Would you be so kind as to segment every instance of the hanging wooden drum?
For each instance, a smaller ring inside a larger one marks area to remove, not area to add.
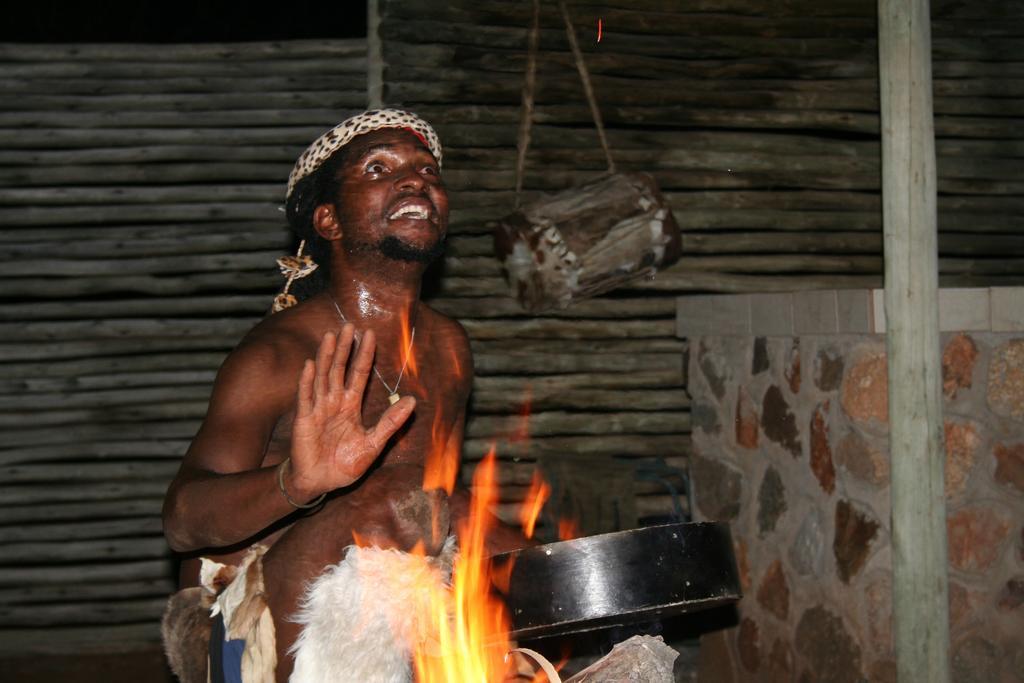
[[[496,256],[503,262],[513,294],[527,310],[535,312],[553,308],[566,308],[574,301],[606,292],[632,281],[653,275],[658,269],[673,264],[679,258],[681,235],[669,208],[652,177],[644,173],[612,173],[590,183],[543,197],[502,219],[494,230]]]

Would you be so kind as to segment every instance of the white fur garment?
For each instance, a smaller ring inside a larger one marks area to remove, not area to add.
[[[456,550],[454,537],[449,536],[439,557],[426,558],[395,550],[349,547],[343,561],[329,568],[309,586],[294,621],[303,625],[302,632],[291,648],[296,660],[290,683],[323,683],[327,681],[379,681],[383,683],[406,683],[412,680],[410,659],[413,648],[424,638],[426,629],[419,619],[429,611],[426,586],[447,587]]]

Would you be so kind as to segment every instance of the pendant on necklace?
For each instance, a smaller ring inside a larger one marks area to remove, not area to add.
[[[393,405],[399,401],[401,397],[396,391],[388,396],[389,404]]]

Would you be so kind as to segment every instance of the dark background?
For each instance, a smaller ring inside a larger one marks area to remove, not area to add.
[[[311,0],[289,0],[274,5],[277,11],[267,11],[242,2],[212,2],[208,0],[182,0],[175,3],[116,0],[101,3],[91,3],[50,0],[22,0],[4,8],[4,20],[0,22],[0,42],[51,43],[82,42],[134,42],[157,43],[254,41],[268,40],[360,37],[366,35],[367,14],[365,0],[342,2],[326,2]]]

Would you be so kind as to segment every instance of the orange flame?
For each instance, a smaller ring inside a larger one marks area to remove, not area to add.
[[[560,660],[552,665],[556,672],[561,672],[562,670],[569,661],[570,655],[566,647],[564,645],[563,647]],[[550,680],[547,675],[542,669],[538,669],[529,683],[550,683]]]
[[[445,431],[442,412],[438,409],[434,415],[431,434],[431,447],[426,456],[424,474],[423,489],[427,491],[438,489],[444,489],[450,496],[454,490],[460,462],[460,447],[458,443],[452,443],[449,432]]]
[[[523,505],[520,511],[519,518],[524,534],[528,539],[533,537],[536,522],[543,506],[550,496],[551,488],[540,475],[535,469],[530,487]]]
[[[400,316],[401,346],[401,361],[406,373],[410,377],[416,377],[418,374],[418,369],[414,351],[412,332],[410,325],[409,314]]]
[[[559,520],[558,527],[558,536],[560,541],[572,540],[580,536],[580,530],[578,524],[575,519],[567,518],[563,518]]]
[[[510,647],[507,638],[510,623],[504,604],[491,592],[491,562],[486,558],[485,539],[491,524],[490,510],[496,502],[495,452],[493,447],[474,473],[469,517],[459,524],[460,554],[454,566],[451,591],[433,591],[431,598],[431,630],[436,632],[436,648],[420,648],[413,654],[417,683],[447,683],[451,682],[484,683],[503,681],[510,671],[503,657]]]

